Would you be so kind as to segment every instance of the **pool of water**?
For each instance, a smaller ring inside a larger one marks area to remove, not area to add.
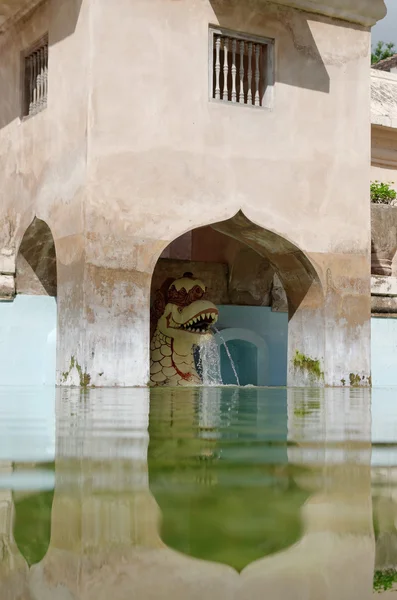
[[[362,600],[376,595],[392,595],[397,566],[397,389],[295,389],[237,388],[92,390],[0,387],[0,600],[108,600],[187,599]]]

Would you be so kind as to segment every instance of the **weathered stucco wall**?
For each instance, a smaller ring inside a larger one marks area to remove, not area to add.
[[[338,385],[352,373],[367,381],[369,376],[369,255],[370,233],[369,206],[369,105],[361,100],[368,96],[370,35],[368,28],[259,0],[221,2],[217,0],[137,0],[132,4],[126,0],[49,0],[31,19],[2,37],[0,82],[15,94],[0,105],[0,156],[2,167],[2,249],[3,261],[0,272],[14,272],[17,245],[35,214],[48,224],[54,236],[58,263],[58,382],[63,384],[146,385],[148,378],[148,353],[150,280],[157,258],[169,242],[190,229],[230,218],[240,210],[256,224],[280,235],[305,253],[318,275],[318,284],[325,292],[325,302],[320,306],[317,294],[310,294],[290,322],[290,361],[297,350],[323,363],[325,383]],[[208,101],[208,28],[209,23],[275,39],[275,85],[273,110],[257,110]],[[19,51],[40,36],[49,28],[49,103],[47,111],[22,123],[8,108],[18,106]],[[305,376],[299,377],[290,369],[291,383],[308,382]],[[354,0],[356,10],[366,12],[365,3]]]

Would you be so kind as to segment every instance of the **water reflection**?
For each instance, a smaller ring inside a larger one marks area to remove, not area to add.
[[[371,467],[371,401],[369,390],[306,390],[215,388],[196,390],[161,389],[150,390],[58,390],[30,431],[24,413],[16,409],[2,420],[0,439],[0,600],[163,599],[263,599],[364,599],[372,596],[375,556],[378,570],[395,566],[397,557],[395,467],[379,462]],[[0,390],[0,410],[4,416],[11,395],[15,407],[19,402],[18,390],[5,394]],[[43,399],[31,393],[30,399],[43,409]],[[19,446],[26,433],[30,445],[22,451]],[[376,543],[373,525],[372,493],[374,497]],[[55,479],[54,490],[49,490],[52,475]]]

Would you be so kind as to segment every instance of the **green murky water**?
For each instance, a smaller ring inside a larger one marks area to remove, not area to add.
[[[397,564],[397,390],[323,390],[239,388],[230,387],[188,390],[57,390],[0,388],[0,600],[94,599],[209,598],[328,598],[365,598],[373,595],[374,572],[377,591],[393,586]]]

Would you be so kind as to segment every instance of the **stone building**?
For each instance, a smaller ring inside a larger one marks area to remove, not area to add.
[[[371,285],[372,295],[372,367],[374,384],[396,385],[397,350],[395,341],[397,333],[397,256],[397,206],[372,205],[372,281]],[[371,69],[371,126],[372,150],[371,181],[378,181],[389,184],[397,192],[397,72],[392,72],[397,56],[380,62]]]
[[[2,180],[0,210],[0,294],[2,381],[18,383],[26,366],[32,375],[28,383],[50,381],[53,367],[43,360],[57,343],[56,383],[60,385],[143,386],[148,383],[150,289],[168,268],[178,270],[175,260],[206,264],[214,283],[209,290],[221,305],[264,309],[279,342],[281,324],[271,319],[285,316],[285,372],[289,385],[370,385],[370,145],[369,90],[370,27],[386,14],[383,0],[142,0],[0,0],[0,164]],[[251,316],[251,333],[261,330],[259,311]],[[289,314],[278,313],[285,291]],[[268,356],[274,352],[263,334]]]

